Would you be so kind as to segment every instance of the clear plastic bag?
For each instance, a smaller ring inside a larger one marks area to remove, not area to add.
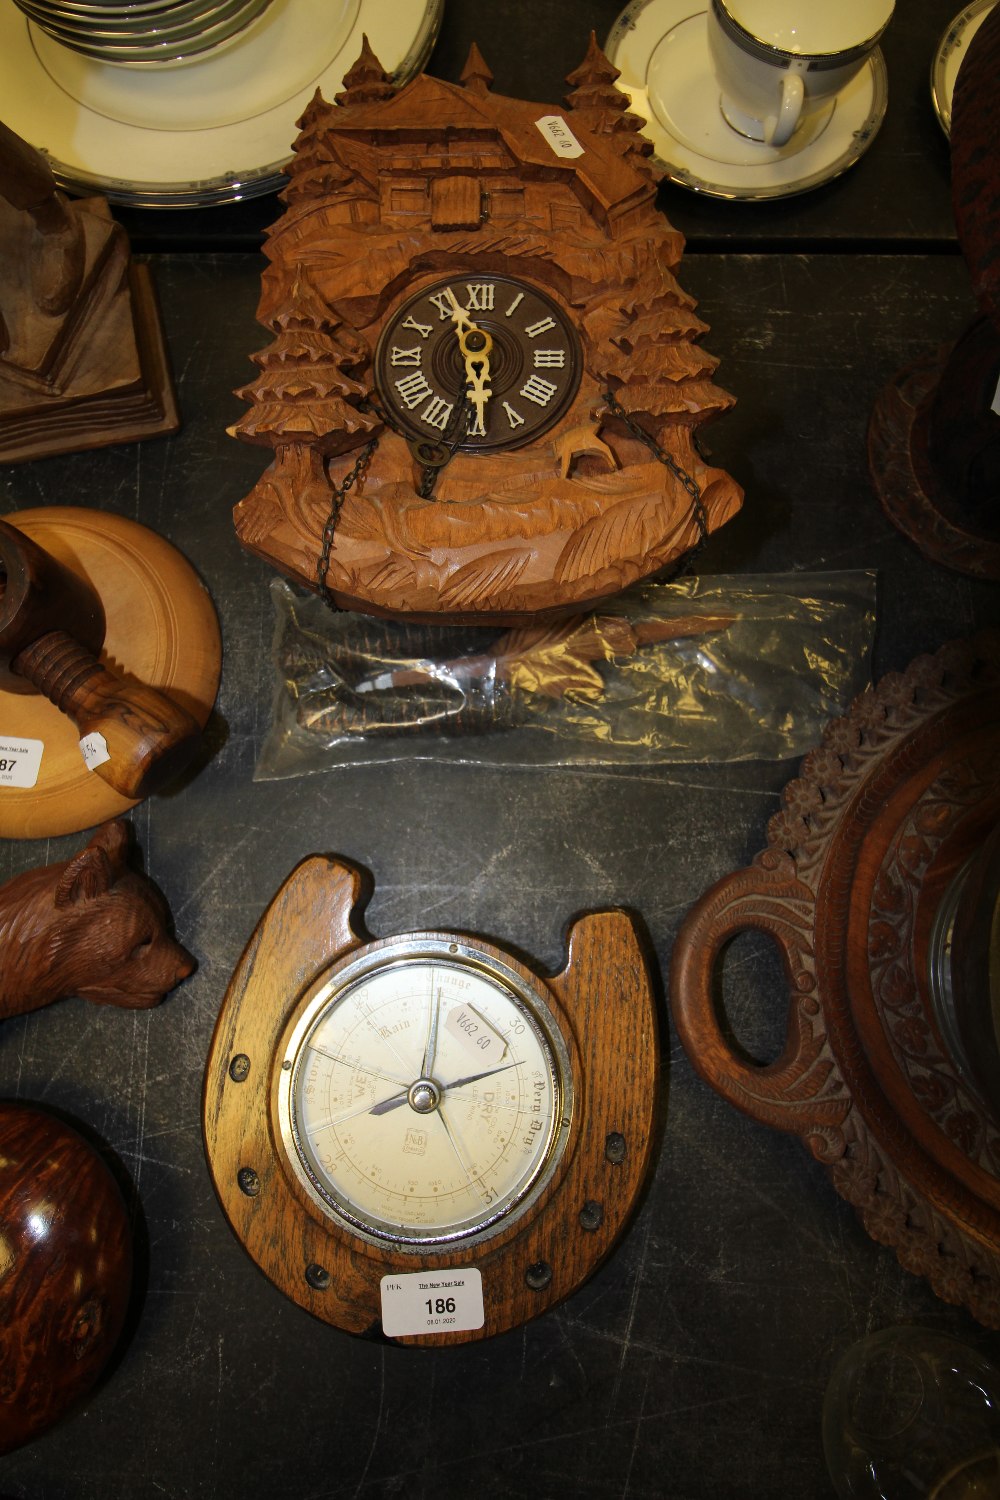
[[[823,725],[867,685],[875,616],[875,574],[858,572],[684,578],[667,585],[641,584],[588,614],[507,628],[425,625],[333,612],[317,597],[273,580],[275,693],[272,722],[255,771],[258,781],[300,775],[340,766],[418,757],[488,765],[536,766],[722,762],[794,757],[816,742]]]

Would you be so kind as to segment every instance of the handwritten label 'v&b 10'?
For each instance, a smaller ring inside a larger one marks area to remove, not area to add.
[[[573,133],[564,118],[558,115],[544,116],[535,121],[536,126],[549,143],[553,150],[558,156],[566,158],[575,158],[584,154],[584,149]]]

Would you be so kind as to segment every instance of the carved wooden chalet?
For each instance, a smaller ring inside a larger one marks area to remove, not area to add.
[[[701,495],[707,531],[717,528],[740,508],[741,490],[728,475],[705,464],[694,445],[695,428],[733,403],[711,380],[717,362],[698,342],[706,330],[675,278],[684,242],[655,206],[656,176],[616,75],[592,39],[563,111],[494,94],[489,71],[474,46],[459,86],[423,74],[397,92],[366,45],[333,106],[316,95],[300,120],[283,215],[270,232],[258,317],[275,338],[255,359],[260,375],[239,393],[251,407],[231,432],[275,451],[272,464],[234,514],[241,542],[293,578],[316,588],[322,534],[335,494],[371,439],[379,438],[366,467],[340,504],[324,580],[341,606],[442,619],[500,618],[583,606],[663,568],[700,540],[689,475]],[[372,358],[380,330],[393,309],[423,283],[503,274],[524,279],[565,306],[582,343],[584,371],[572,404],[553,429],[513,452],[457,452],[427,497],[419,492],[421,469],[402,436],[384,423],[372,386]],[[609,410],[608,391],[630,420]]]

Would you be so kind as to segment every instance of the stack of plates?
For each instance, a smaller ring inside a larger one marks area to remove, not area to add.
[[[70,49],[32,18],[14,0],[0,0],[0,115],[7,126],[44,152],[59,186],[86,193],[99,192],[115,203],[158,208],[205,207],[271,192],[282,186],[298,119],[318,87],[328,101],[342,88],[345,72],[357,61],[365,38],[396,84],[406,83],[425,64],[437,35],[445,0],[271,0],[260,16],[226,43],[188,57],[181,66],[122,66]],[[140,7],[122,1],[116,10],[124,15]],[[69,9],[70,0],[59,0],[60,13]]]
[[[272,0],[134,0],[120,0],[116,3],[86,3],[82,0],[15,0],[17,7],[55,41],[93,59],[112,64],[145,67],[185,61],[222,45],[237,35],[268,7]]]

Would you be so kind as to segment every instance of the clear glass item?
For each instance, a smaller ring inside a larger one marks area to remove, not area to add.
[[[823,1411],[823,1445],[828,1469],[840,1500],[995,1500],[1000,1494],[1000,1371],[972,1348],[945,1335],[914,1327],[895,1327],[875,1333],[851,1346],[838,1361],[827,1388]]]

